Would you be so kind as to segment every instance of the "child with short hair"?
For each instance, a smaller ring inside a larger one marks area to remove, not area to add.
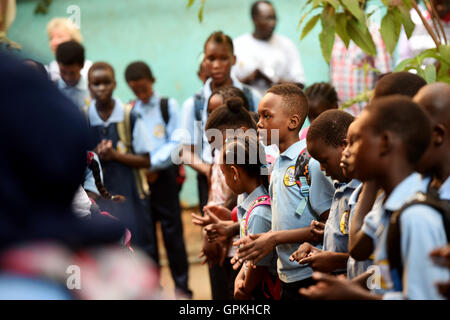
[[[57,48],[61,43],[73,40],[81,44],[83,41],[79,26],[76,25],[73,20],[65,17],[56,17],[51,20],[47,25],[47,32],[49,40],[49,46],[53,54],[56,54]],[[58,64],[56,60],[52,60],[47,67],[51,80],[55,82],[59,80],[60,76],[60,72]],[[89,69],[92,65],[92,61],[86,59],[81,73],[86,80],[87,78]]]
[[[382,206],[372,209],[379,212],[380,223],[374,237],[375,248],[374,259],[378,272],[374,275],[382,278],[378,281],[381,287],[373,287],[373,294],[346,280],[332,278],[318,273],[315,278],[322,281],[318,285],[308,289],[302,289],[301,293],[309,297],[316,298],[321,297],[349,299],[361,298],[366,299],[390,299],[394,298],[415,299],[442,299],[434,283],[449,281],[450,273],[447,269],[434,265],[428,255],[434,248],[446,246],[447,242],[442,213],[424,203],[407,205],[412,198],[422,187],[420,176],[414,169],[429,144],[431,137],[431,125],[426,113],[408,97],[396,95],[374,99],[363,111],[359,118],[350,125],[347,136],[349,143],[345,151],[355,169],[355,175],[362,181],[374,180],[384,191]],[[397,220],[400,224],[399,241],[400,245],[398,255],[392,256],[394,228]],[[394,263],[394,258],[401,260],[400,267]]]
[[[183,233],[183,227],[181,217],[181,207],[179,199],[179,187],[177,181],[179,166],[174,165],[171,155],[179,145],[179,139],[174,133],[179,127],[178,104],[175,99],[162,97],[154,88],[155,79],[149,65],[143,61],[136,61],[129,64],[125,71],[125,80],[137,99],[131,102],[133,109],[142,121],[149,137],[151,146],[150,153],[150,166],[147,172],[147,180],[152,191],[150,195],[150,203],[153,226],[152,234],[156,234],[156,222],[160,220],[162,233],[171,272],[174,281],[177,294],[191,298],[193,293],[188,287],[188,262]],[[159,254],[155,257],[155,262],[159,265]]]
[[[57,81],[58,88],[72,100],[80,109],[90,103],[90,94],[88,89],[87,80],[81,73],[85,62],[85,54],[84,47],[74,40],[62,43],[56,48],[56,59],[59,67],[60,77]]]
[[[299,87],[289,83],[285,83],[271,87],[262,99],[258,109],[260,120],[258,124],[259,136],[267,146],[276,142],[280,151],[280,155],[274,163],[270,181],[269,192],[272,199],[272,232],[251,236],[239,241],[234,245],[246,244],[239,248],[236,260],[253,260],[253,264],[275,248],[278,255],[278,275],[281,281],[281,299],[302,299],[298,292],[299,288],[306,287],[312,284],[312,269],[289,260],[289,256],[304,242],[313,242],[317,239],[312,233],[311,222],[315,219],[325,221],[329,211],[334,191],[332,183],[320,170],[318,162],[312,158],[309,162],[309,170],[311,178],[311,187],[305,183],[302,190],[297,183],[294,174],[297,158],[302,151],[306,149],[306,141],[299,141],[299,131],[304,122],[308,112],[308,102],[306,97]],[[276,137],[272,129],[278,130],[279,141],[275,141]]]
[[[133,245],[141,248],[154,259],[156,258],[156,247],[155,236],[151,230],[152,225],[148,207],[148,186],[141,173],[140,168],[149,168],[150,164],[149,155],[151,148],[150,141],[142,121],[137,114],[128,107],[124,106],[118,98],[112,97],[116,85],[114,70],[107,62],[95,62],[91,68],[88,75],[89,87],[93,100],[90,105],[85,108],[89,124],[95,134],[97,142],[96,152],[100,158],[104,176],[104,185],[111,194],[123,195],[127,200],[121,203],[99,198],[98,204],[102,210],[106,211],[117,217],[130,229],[133,236],[132,241]]]
[[[348,257],[348,221],[350,212],[349,199],[353,192],[360,184],[359,180],[353,179],[352,172],[344,172],[340,166],[341,155],[346,145],[346,141],[347,129],[354,119],[353,115],[341,110],[327,110],[321,114],[312,122],[307,135],[307,145],[309,154],[320,163],[320,167],[323,172],[333,180],[336,190],[332,201],[329,215],[324,227],[323,246],[323,251],[307,242],[303,243],[291,256],[291,261],[298,261],[299,264],[308,264],[313,270],[317,271],[339,273],[345,273]]]

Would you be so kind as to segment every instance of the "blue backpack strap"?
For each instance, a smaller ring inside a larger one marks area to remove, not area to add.
[[[202,91],[198,91],[194,96],[194,110],[195,120],[198,121],[202,121],[202,114],[204,106],[205,100],[204,96]]]

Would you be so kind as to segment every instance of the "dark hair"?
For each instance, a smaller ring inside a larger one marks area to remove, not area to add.
[[[270,93],[281,96],[285,106],[291,114],[296,113],[301,117],[301,123],[304,122],[308,113],[308,102],[306,97],[302,90],[296,85],[291,83],[285,83],[275,85],[268,89],[266,93]]]
[[[260,177],[264,186],[268,189],[269,183],[268,175],[261,175],[262,171],[267,164],[266,160],[266,156],[263,145],[258,141],[256,132],[247,132],[243,134],[234,136],[231,141],[227,141],[222,152],[223,157],[222,159],[224,164],[229,165],[240,166],[250,177]]]
[[[220,95],[222,98],[224,102],[229,99],[234,97],[238,97],[242,99],[243,105],[243,106],[246,110],[250,109],[248,100],[245,94],[241,89],[231,86],[228,86],[217,89],[215,89],[211,94],[208,100],[208,105],[211,98],[215,95]]]
[[[206,48],[206,46],[210,41],[214,41],[216,43],[220,44],[224,44],[228,45],[231,50],[231,54],[234,54],[234,48],[232,39],[221,31],[215,31],[208,37],[206,41],[205,40],[204,48]]]
[[[92,171],[95,182],[95,184],[101,196],[106,199],[111,199],[112,196],[106,188],[102,182],[100,174],[100,168],[99,164],[92,154],[91,155],[89,151],[88,154],[88,168]]]
[[[336,110],[328,110],[320,114],[311,124],[308,130],[307,137],[307,141],[311,141],[321,139],[325,142],[326,145],[334,147],[338,147],[345,141],[347,133],[348,128],[355,118],[350,114],[344,111],[340,110]]]
[[[244,104],[241,98],[237,97],[232,97],[225,101],[225,104],[215,110],[210,114],[206,123],[205,130],[213,129],[228,128],[238,128],[242,126],[256,130],[256,124],[253,119],[249,112],[244,108]]]
[[[251,16],[253,20],[256,16],[257,16],[259,12],[258,8],[259,4],[264,3],[269,5],[273,7],[273,4],[269,1],[257,1],[253,3],[251,7]]]
[[[374,99],[385,96],[398,94],[407,96],[412,97],[419,91],[419,89],[426,85],[426,81],[421,77],[419,75],[408,72],[395,72],[393,73],[387,74],[378,80],[375,86],[374,95]]]
[[[108,70],[112,72],[113,78],[115,78],[115,73],[113,68],[109,63],[103,62],[95,62],[90,68],[88,72],[88,79],[93,71],[98,70]]]
[[[305,95],[307,96],[309,102],[315,100],[321,105],[327,106],[329,108],[338,107],[338,98],[337,93],[335,89],[331,84],[324,82],[318,82],[320,83],[315,83],[307,88],[305,91]]]
[[[429,118],[425,111],[421,108],[408,97],[400,95],[391,95],[393,96],[383,97],[372,100],[372,102],[366,106],[365,111],[370,113],[370,119],[371,129],[376,133],[380,133],[384,131],[392,131],[401,138],[405,147],[407,154],[407,159],[411,164],[415,165],[419,160],[429,145],[431,138],[431,126]]]
[[[154,79],[152,72],[150,68],[145,62],[141,61],[135,61],[137,62],[133,62],[128,65],[125,71],[125,78],[127,82],[131,81],[135,81],[143,79],[147,79],[151,81],[155,80]]]
[[[56,61],[64,65],[72,65],[77,64],[83,67],[85,62],[85,49],[81,44],[76,41],[71,40],[71,41],[64,42],[59,45],[56,50]]]
[[[35,60],[31,59],[23,59],[22,62],[27,65],[32,67],[33,68],[38,71],[38,73],[47,79],[50,79],[47,70],[43,64]]]
[[[258,113],[253,111],[249,111],[250,114],[255,122],[256,123],[260,122],[259,121],[259,117]]]

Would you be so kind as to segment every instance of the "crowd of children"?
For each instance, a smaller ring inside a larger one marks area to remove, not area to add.
[[[49,38],[56,58],[46,70],[35,60],[22,61],[36,69],[54,84],[76,107],[87,123],[90,138],[83,180],[72,200],[72,208],[81,219],[107,212],[126,227],[123,241],[128,247],[143,250],[158,266],[159,258],[155,222],[160,221],[172,277],[179,297],[193,298],[188,283],[188,261],[183,233],[179,195],[183,179],[183,165],[188,165],[197,172],[200,214],[192,214],[193,223],[202,227],[203,245],[201,254],[208,263],[213,299],[259,300],[350,299],[450,299],[449,239],[450,226],[450,84],[441,83],[427,84],[420,76],[407,72],[396,72],[383,75],[376,84],[372,98],[357,118],[340,108],[335,88],[326,82],[312,84],[303,90],[303,85],[286,82],[272,85],[261,98],[257,90],[238,81],[231,70],[236,61],[232,39],[222,31],[213,32],[205,41],[199,75],[204,81],[203,87],[184,102],[181,111],[175,99],[162,96],[154,90],[155,78],[148,64],[140,60],[129,64],[123,76],[137,99],[125,104],[115,96],[116,76],[113,66],[106,62],[91,62],[86,59],[80,36],[58,19],[49,24]]]

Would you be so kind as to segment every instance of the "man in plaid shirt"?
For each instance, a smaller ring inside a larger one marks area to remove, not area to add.
[[[348,49],[345,46],[344,42],[338,37],[336,37],[330,62],[331,82],[337,91],[339,100],[341,104],[355,97],[364,91],[366,87],[369,90],[373,89],[378,78],[379,74],[383,74],[392,71],[392,66],[393,62],[392,58],[387,51],[386,47],[378,30],[378,26],[373,25],[370,30],[377,52],[376,58],[365,54],[353,41],[350,41]],[[352,105],[345,110],[357,117],[362,110],[364,103],[360,103]],[[371,67],[376,69],[381,73],[369,70],[366,76],[363,67],[366,61]]]

